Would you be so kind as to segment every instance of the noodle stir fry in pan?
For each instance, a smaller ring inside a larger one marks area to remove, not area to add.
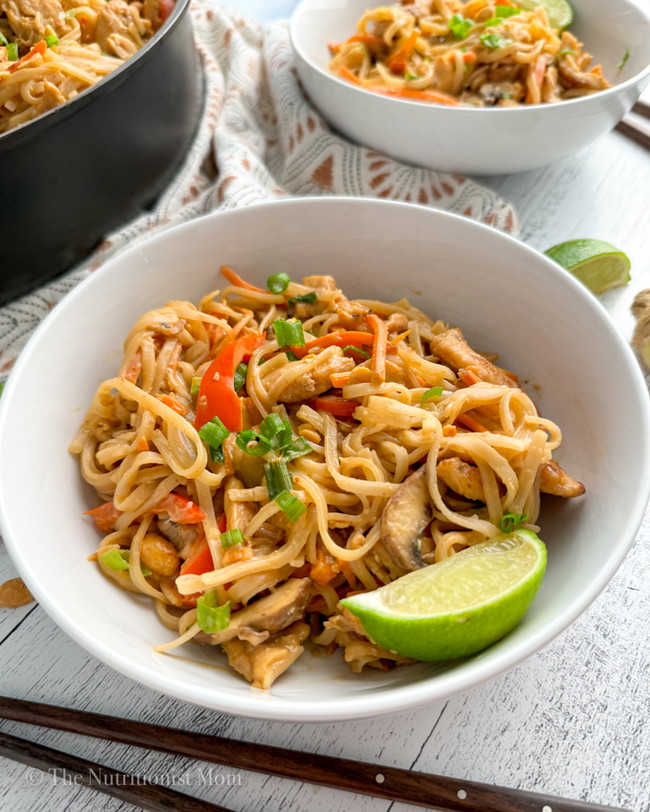
[[[346,661],[356,673],[366,665],[385,669],[405,659],[369,641],[358,621],[337,603],[348,594],[371,590],[518,525],[536,531],[541,492],[570,497],[582,494],[585,488],[561,469],[551,456],[562,440],[559,427],[541,416],[514,376],[469,347],[460,330],[435,321],[404,300],[397,303],[347,299],[331,276],[310,276],[297,283],[281,272],[268,278],[267,289],[254,287],[224,266],[227,286],[204,297],[198,306],[177,300],[141,316],[126,339],[124,361],[116,377],[101,383],[71,450],[79,456],[83,476],[104,503],[90,512],[104,536],[95,557],[104,574],[125,589],[152,597],[161,620],[179,636],[157,649],[164,652],[188,641],[222,647],[231,665],[257,687],[266,688],[302,654],[307,637],[323,653],[341,647]]]

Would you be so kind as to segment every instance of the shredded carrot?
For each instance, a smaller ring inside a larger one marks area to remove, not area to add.
[[[38,54],[42,56],[46,53],[47,47],[45,40],[41,40],[34,45],[27,54],[13,63],[7,68],[7,72],[12,73],[14,72],[33,57]]]
[[[470,415],[466,413],[458,415],[454,422],[474,432],[487,432],[488,430],[483,424]]]
[[[330,43],[329,42],[328,47],[330,51],[333,55],[337,54],[340,50],[340,44],[336,44]]]
[[[399,49],[388,59],[386,64],[392,72],[399,75],[403,75],[407,67],[407,63],[418,37],[418,31],[414,30]]]
[[[548,64],[544,56],[539,56],[536,61],[533,68],[533,79],[535,84],[541,92],[544,78]],[[535,103],[533,95],[529,90],[525,100],[526,105]]]
[[[140,437],[137,446],[137,451],[140,452],[145,452],[149,451],[149,445],[145,437]]]
[[[373,372],[373,376],[374,382],[382,383],[386,377],[386,358],[388,339],[388,331],[386,322],[374,314],[370,314],[365,317],[365,321],[372,329],[375,336],[375,340],[373,344],[372,361],[371,367]]]
[[[423,388],[426,384],[425,380],[420,376],[416,374],[415,377],[420,387],[421,385]]]
[[[381,50],[385,45],[384,41],[380,37],[372,35],[354,35],[347,40],[347,43],[353,43],[357,42],[361,43],[371,50]]]
[[[141,372],[142,368],[142,355],[141,350],[138,350],[131,360],[124,376],[124,378],[132,383],[136,383]]]
[[[90,561],[94,561],[98,560],[98,556],[97,553],[95,553],[90,556],[87,557],[87,560]]]
[[[400,98],[405,98],[414,100],[448,105],[449,106],[460,106],[460,102],[453,97],[440,91],[426,90],[417,90],[409,87],[399,88],[381,88],[372,88],[373,92],[395,97]]]
[[[458,371],[458,378],[468,387],[476,384],[481,382],[481,380],[471,369],[467,368]]]
[[[459,433],[456,427],[451,425],[443,426],[443,436],[448,437],[454,437]]]
[[[220,271],[225,278],[234,286],[262,293],[270,293],[268,291],[252,285],[244,280],[232,269],[228,266],[223,265],[220,269]]]
[[[337,560],[328,552],[319,546],[317,556],[317,561],[312,566],[310,572],[311,579],[320,585],[325,586],[337,576],[339,572],[339,568]]]
[[[341,388],[347,384],[349,380],[350,376],[350,372],[343,372],[339,373],[332,373],[330,376],[331,383],[334,388]]]
[[[345,67],[341,67],[339,70],[339,74],[341,77],[354,84],[359,85],[362,83],[359,80],[349,69]]]
[[[173,396],[162,394],[157,396],[159,400],[178,414],[181,415],[186,415],[186,408]]]
[[[470,63],[476,61],[476,55],[473,51],[468,51],[464,53],[462,58],[464,63]]]

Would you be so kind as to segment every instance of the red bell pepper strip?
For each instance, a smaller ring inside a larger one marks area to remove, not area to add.
[[[307,401],[307,405],[317,411],[325,411],[337,417],[347,419],[352,418],[355,409],[361,405],[359,402],[345,400],[340,397],[334,397],[320,396]]]
[[[201,379],[194,426],[198,430],[215,416],[219,418],[230,432],[238,432],[243,428],[241,400],[234,390],[234,376],[239,363],[250,358],[251,354],[265,342],[263,334],[249,333],[228,344],[215,358]]]
[[[172,521],[178,524],[195,524],[201,522],[206,518],[206,514],[198,505],[188,498],[171,492],[169,495],[165,497],[153,508],[152,512],[156,514],[167,513]]]
[[[193,553],[183,564],[180,571],[181,575],[189,574],[200,575],[206,572],[211,572],[214,568],[214,564],[210,548],[206,539],[202,537],[197,544]],[[223,514],[219,520],[218,525],[220,532],[225,532],[227,527],[225,514]]]

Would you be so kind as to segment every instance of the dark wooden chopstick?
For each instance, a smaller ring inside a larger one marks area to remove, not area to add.
[[[637,126],[631,118],[625,116],[617,125],[615,129],[628,138],[647,150],[650,150],[650,133]],[[644,102],[637,102],[633,107],[631,112],[650,120],[650,106]]]
[[[55,780],[72,780],[75,785],[84,786],[97,790],[112,797],[140,807],[151,812],[229,812],[227,808],[204,801],[174,790],[84,759],[4,733],[0,732],[0,755],[47,773]]]
[[[235,740],[98,714],[0,696],[0,718],[62,730],[219,764],[237,769],[259,772],[328,787],[451,812],[549,812],[628,812],[620,809],[480,783],[367,763]]]

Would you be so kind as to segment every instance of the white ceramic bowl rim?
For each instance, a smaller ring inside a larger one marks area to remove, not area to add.
[[[443,105],[432,102],[424,102],[396,97],[377,95],[389,101],[408,106],[442,108],[452,111],[461,111],[465,114],[479,114],[516,115],[525,110],[538,109],[551,109],[556,105],[537,105],[533,108],[529,105],[522,105],[518,107],[476,107],[472,105],[461,106]],[[292,44],[301,58],[321,75],[357,93],[366,94],[372,91],[357,86],[338,77],[334,74],[322,68],[318,63],[311,59],[302,47],[300,38],[297,34],[299,18],[306,13],[304,7],[312,0],[302,0],[292,15],[290,23],[290,35]],[[557,103],[564,107],[580,105],[597,97],[603,99],[608,98],[636,85],[650,75],[650,62],[643,69],[619,84],[614,85],[595,94],[564,100]],[[645,9],[634,5],[635,10],[645,14],[650,24],[650,17]],[[618,3],[624,3],[628,0],[617,0]],[[328,45],[324,42],[324,49]]]
[[[529,636],[501,662],[474,660],[470,671],[437,674],[432,684],[426,679],[405,685],[391,686],[390,706],[386,708],[386,694],[381,692],[324,702],[312,700],[295,704],[283,697],[269,703],[264,692],[251,690],[244,708],[219,703],[218,691],[180,683],[177,679],[133,663],[120,650],[91,635],[80,621],[70,616],[49,599],[46,582],[40,580],[30,565],[30,557],[19,543],[20,533],[5,497],[4,490],[0,488],[0,530],[13,560],[27,585],[52,619],[74,640],[94,656],[123,674],[151,688],[177,698],[236,715],[280,721],[318,722],[361,718],[406,710],[425,703],[445,699],[474,687],[509,670],[549,643],[575,620],[596,598],[616,572],[632,544],[642,520],[650,493],[650,454],[646,454],[628,521],[621,527],[616,552],[593,580],[545,626]],[[258,204],[247,208],[213,213],[176,226],[127,247],[67,295],[38,327],[19,357],[6,385],[0,404],[0,441],[5,433],[14,395],[18,390],[21,374],[29,367],[33,354],[40,349],[40,337],[55,320],[63,319],[87,288],[97,284],[127,257],[147,250],[147,246],[175,239],[196,229],[208,228],[215,219],[237,218],[244,212],[263,214],[265,209],[279,206],[287,209],[286,217],[291,217],[291,207],[334,208],[343,203],[348,206],[398,207],[422,211],[426,207],[400,202],[334,196],[326,198],[289,199]],[[499,232],[502,239],[515,243],[529,255],[533,262],[546,264],[546,273],[578,291],[591,318],[597,320],[621,353],[632,388],[630,393],[643,408],[643,425],[636,427],[640,437],[650,436],[650,409],[645,382],[631,349],[614,327],[602,305],[569,274],[546,257],[510,236]],[[435,210],[436,217],[459,221],[467,219],[454,214]],[[467,220],[471,228],[495,233],[491,227]]]

